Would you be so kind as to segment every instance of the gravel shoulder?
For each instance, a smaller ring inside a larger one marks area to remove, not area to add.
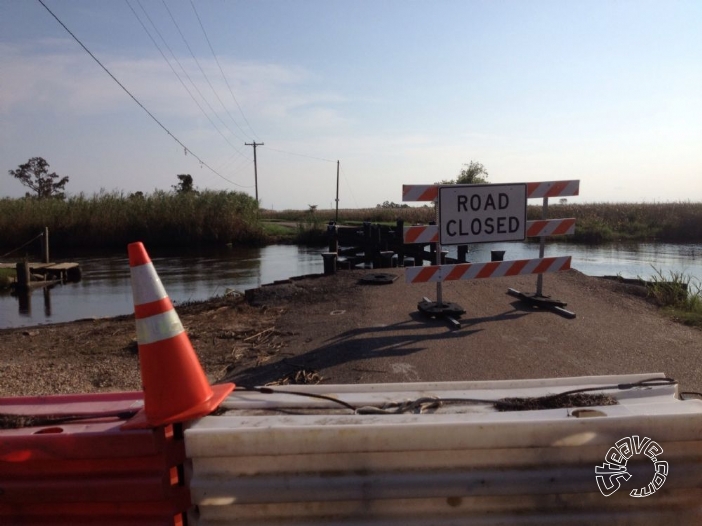
[[[417,302],[424,296],[436,299],[435,284],[406,285],[401,270],[390,270],[400,278],[390,285],[360,285],[359,280],[367,271],[344,271],[333,276],[294,280],[260,288],[247,301],[236,295],[177,308],[210,381],[233,381],[244,385],[294,382],[356,383],[476,380],[662,372],[681,381],[682,390],[702,390],[702,331],[672,322],[628,286],[584,275],[574,270],[544,276],[544,292],[565,302],[578,316],[572,320],[534,308],[505,293],[509,287],[529,293],[535,291],[535,276],[452,282],[444,284],[444,300],[461,304],[466,310],[460,330],[451,330],[443,320],[426,319],[417,312]],[[123,317],[0,330],[0,396],[41,395],[63,393],[121,391],[141,389],[133,316]]]

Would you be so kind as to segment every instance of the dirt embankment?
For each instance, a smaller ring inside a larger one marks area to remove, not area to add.
[[[118,317],[15,329],[0,330],[0,396],[7,396],[133,390],[141,390],[141,383],[134,320],[132,315]],[[212,381],[216,381],[238,364],[260,365],[270,359],[283,345],[282,335],[275,330],[275,321],[282,311],[264,307],[251,307],[240,298],[233,296],[178,308],[179,314],[203,365]]]
[[[391,285],[370,286],[358,284],[365,271],[346,271],[330,277],[298,280],[259,289],[250,302],[234,296],[176,308],[210,380],[258,385],[274,381],[348,383],[478,380],[656,372],[662,371],[680,380],[684,390],[702,390],[702,331],[677,324],[661,315],[657,308],[621,285],[571,271],[545,276],[545,292],[565,301],[578,316],[572,320],[534,308],[506,294],[507,287],[533,293],[535,276],[446,283],[443,299],[460,304],[467,310],[460,330],[451,330],[443,320],[425,319],[417,313],[417,302],[424,296],[436,298],[435,284],[409,285],[401,277]],[[33,395],[141,389],[134,320],[129,316],[26,328],[0,330],[0,396]]]

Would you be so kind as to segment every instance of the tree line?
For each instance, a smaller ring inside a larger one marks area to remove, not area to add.
[[[8,171],[10,175],[35,193],[26,192],[25,197],[65,199],[65,186],[70,180],[69,176],[60,176],[54,172],[49,172],[49,164],[43,157],[33,157],[16,169]],[[488,182],[488,173],[482,163],[472,160],[466,164],[455,179],[443,180],[435,184],[483,184]],[[188,174],[177,174],[178,183],[170,187],[178,194],[197,193],[192,176]],[[387,201],[377,205],[377,208],[407,208],[409,205]],[[135,192],[132,197],[143,197],[143,192]]]
[[[55,172],[49,172],[49,164],[43,157],[33,157],[23,164],[19,165],[17,169],[9,170],[9,175],[17,180],[24,186],[30,189],[34,193],[26,192],[25,197],[31,197],[41,199],[66,199],[65,188],[70,179],[69,175],[62,177]],[[175,193],[179,194],[198,193],[194,185],[193,177],[189,174],[180,174],[176,176],[178,183],[171,186]],[[143,192],[135,192],[132,197],[143,197]]]

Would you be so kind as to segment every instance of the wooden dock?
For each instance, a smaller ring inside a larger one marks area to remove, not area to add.
[[[75,282],[80,281],[82,274],[81,268],[79,264],[74,262],[58,263],[41,263],[29,262],[25,264],[21,263],[0,263],[0,269],[13,269],[17,270],[17,277],[16,286],[26,288],[41,287],[56,283]],[[18,270],[21,266],[22,271]]]

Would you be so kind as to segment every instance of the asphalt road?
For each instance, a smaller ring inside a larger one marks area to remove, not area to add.
[[[544,294],[568,303],[566,308],[576,314],[576,319],[569,319],[551,311],[537,309],[507,294],[508,287],[529,293],[536,290],[536,276],[446,282],[443,287],[443,300],[456,303],[468,311],[461,318],[461,329],[451,329],[445,320],[426,318],[417,311],[417,303],[425,296],[436,301],[436,284],[405,284],[402,269],[390,269],[400,278],[389,285],[360,285],[359,280],[367,271],[342,271],[334,276],[303,280],[262,288],[254,296],[254,304],[285,307],[285,313],[276,321],[276,328],[288,334],[284,355],[273,361],[238,372],[234,378],[251,383],[265,383],[297,369],[316,370],[327,383],[370,383],[538,378],[662,372],[681,381],[681,390],[702,391],[702,331],[681,325],[663,316],[656,307],[624,285],[586,276],[574,270],[544,275]]]

